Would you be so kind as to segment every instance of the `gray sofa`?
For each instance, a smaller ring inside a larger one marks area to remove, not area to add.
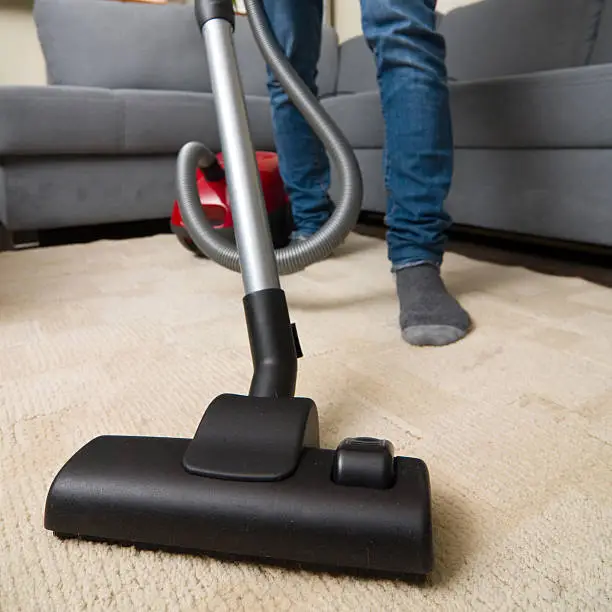
[[[0,87],[0,220],[11,233],[169,217],[176,194],[174,179],[177,152],[184,143],[196,139],[219,151],[220,146],[204,44],[189,5],[153,5],[100,0],[36,0],[33,15],[46,62],[48,86]],[[255,147],[266,151],[274,148],[265,69],[245,17],[240,17],[236,28],[236,48],[246,93]],[[325,31],[319,82],[323,96],[333,94],[337,69],[337,39],[333,30]]]
[[[447,206],[457,224],[549,239],[612,246],[612,0],[484,0],[446,13],[438,27],[446,42],[456,156],[453,184]],[[361,37],[342,44],[336,95],[324,103],[357,150],[365,179],[367,209],[384,211],[385,201],[383,178],[380,172],[384,134],[371,55]],[[378,121],[359,120],[372,111]]]
[[[159,6],[91,0],[36,0],[34,15],[48,71],[48,87],[0,87],[0,221],[12,232],[169,217],[175,195],[174,170],[177,151],[186,141],[198,139],[216,150],[220,149],[203,43],[189,6]],[[457,224],[602,245],[612,244],[612,0],[484,0],[444,15],[439,29],[446,38],[456,152],[455,176],[448,207]],[[365,179],[364,210],[385,212],[385,192],[381,170],[384,133],[373,59],[361,37],[339,44],[334,30],[325,27],[318,85],[324,106],[347,135],[358,156]],[[255,146],[263,150],[274,150],[265,69],[245,19],[238,18],[236,44]]]

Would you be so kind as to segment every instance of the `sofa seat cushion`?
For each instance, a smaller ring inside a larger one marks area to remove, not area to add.
[[[125,150],[130,153],[164,153],[177,151],[186,143],[195,139],[215,151],[220,150],[221,145],[215,110],[213,95],[182,92],[169,92],[125,90],[115,92],[125,109]],[[252,140],[255,148],[262,150],[274,150],[274,142],[272,134],[272,122],[269,99],[265,96],[245,96]]]
[[[589,148],[612,147],[612,65],[601,65],[551,71],[520,76],[451,84],[451,103],[456,146],[466,148]]]
[[[123,144],[122,119],[122,107],[116,95],[112,91],[96,88],[51,87],[45,86],[6,86],[1,89],[0,102],[0,156],[14,155],[75,154],[105,154],[119,151]]]
[[[598,65],[471,82],[451,82],[450,93],[455,146],[461,148],[583,148],[612,147],[612,65]],[[363,149],[383,147],[385,131],[378,90],[338,96],[323,101],[326,110],[344,133],[353,147]],[[406,120],[411,121],[408,113]]]
[[[4,87],[0,96],[0,156],[105,154],[162,154],[175,153],[188,141],[197,140],[216,151],[220,150],[220,140],[212,94],[201,93],[127,90],[111,90],[79,87],[43,86],[26,87]],[[265,97],[247,96],[247,107],[254,146],[262,150],[274,150],[269,100]]]

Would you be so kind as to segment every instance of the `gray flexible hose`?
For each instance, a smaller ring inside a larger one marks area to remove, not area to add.
[[[274,250],[279,274],[291,274],[327,257],[337,248],[356,225],[361,210],[363,189],[361,173],[354,153],[348,141],[293,68],[278,43],[262,4],[261,0],[244,0],[249,22],[260,51],[284,90],[324,145],[338,173],[342,192],[332,214],[324,226],[308,240],[292,244],[285,248]],[[177,162],[177,177],[178,201],[186,229],[197,247],[210,259],[231,270],[240,272],[239,254],[235,246],[216,232],[203,212],[198,193],[196,179],[196,168],[210,166],[215,160],[214,154],[200,142],[190,142],[181,149]]]

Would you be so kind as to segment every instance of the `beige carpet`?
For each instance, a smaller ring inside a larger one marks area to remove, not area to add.
[[[396,325],[396,303],[383,242],[354,235],[340,255],[284,281],[306,354],[300,365],[299,393],[314,397],[321,411],[322,443],[333,447],[343,436],[366,435],[390,437],[399,453],[421,456],[430,466],[435,508],[436,569],[426,585],[333,577],[82,543],[59,542],[41,526],[45,495],[56,470],[83,444],[102,433],[192,436],[206,403],[220,392],[246,392],[251,370],[241,307],[240,276],[189,256],[170,236],[0,254],[0,413],[1,417],[0,600],[1,611],[146,610],[577,610],[612,610],[612,290],[578,278],[548,275],[449,254],[444,272],[449,286],[472,312],[478,327],[465,341],[442,349],[415,349],[401,343]]]

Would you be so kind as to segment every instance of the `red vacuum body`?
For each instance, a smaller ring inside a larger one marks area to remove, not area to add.
[[[289,201],[280,174],[277,155],[272,152],[259,151],[255,153],[273,241],[275,249],[287,246],[293,226]],[[225,234],[235,244],[233,221],[223,162],[223,156],[220,152],[216,157],[220,165],[205,171],[198,169],[196,178],[199,197],[206,216],[216,230]],[[189,236],[182,219],[178,201],[175,200],[171,218],[171,228],[182,246],[198,256],[204,256]]]

